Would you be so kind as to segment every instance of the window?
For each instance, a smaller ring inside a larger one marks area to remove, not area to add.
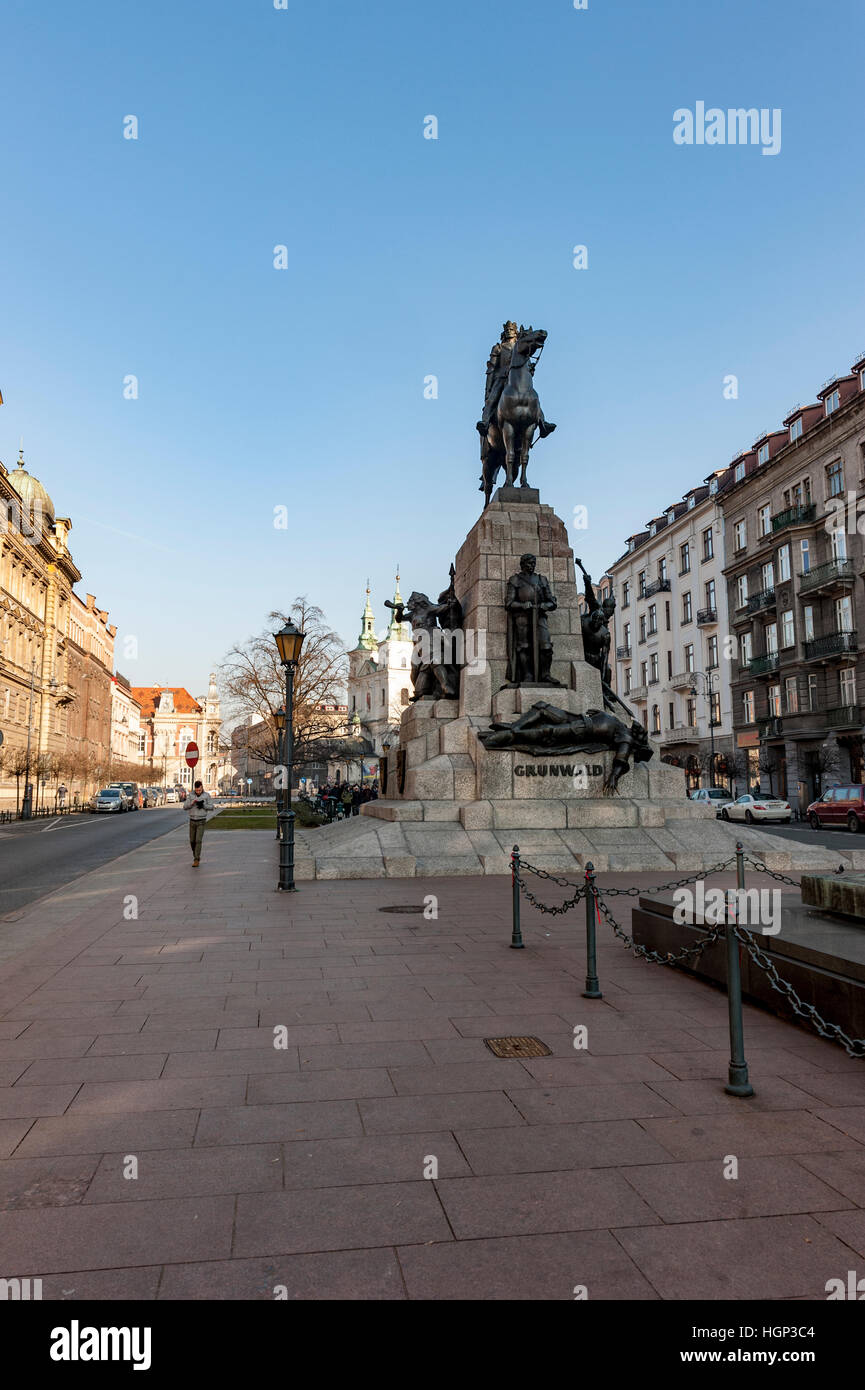
[[[682,595],[682,623],[689,623],[692,619],[692,604],[690,590]]]
[[[761,538],[771,533],[771,510],[769,505],[764,505],[758,509],[758,533]]]
[[[745,606],[748,600],[748,582],[747,575],[740,575],[737,580],[737,608],[741,609]]]
[[[669,601],[665,601],[665,619],[666,631],[671,631],[671,606]]]
[[[687,506],[689,510],[694,508],[696,503],[696,499],[694,495],[690,495],[687,500]],[[863,390],[865,390],[865,372],[863,372]]]
[[[409,703],[409,689],[405,687],[400,690],[400,700],[401,706],[407,706]]]
[[[792,610],[788,610],[782,613],[781,620],[781,633],[782,647],[786,648],[793,647],[795,643],[794,615]]]
[[[650,666],[650,683],[658,683],[659,677],[659,667],[658,654],[654,653],[651,657]]]
[[[626,695],[630,693],[631,689],[631,682],[632,676],[631,667],[626,667],[624,673],[624,692]]]
[[[836,388],[825,398],[825,414],[828,416],[839,408],[840,400],[839,390]]]
[[[779,582],[789,580],[791,576],[790,563],[790,549],[788,544],[780,547],[777,553],[777,570]]]
[[[668,727],[673,730],[675,723],[675,709],[674,702],[669,702],[668,711],[669,720]]]
[[[738,482],[743,480],[745,476],[745,462],[741,462],[736,465],[734,472],[734,481]]]
[[[711,611],[716,610],[716,588],[714,580],[710,580],[705,585],[705,594],[706,608]]]
[[[684,648],[685,670],[690,673],[694,672],[695,668],[694,661],[694,644],[686,644]]]
[[[817,691],[817,678],[816,674],[809,674],[808,679],[808,707],[810,712],[815,712],[818,706]]]
[[[838,528],[831,531],[831,547],[833,559],[838,560],[843,560],[847,558],[847,554],[846,535],[843,529]]]
[[[703,545],[703,559],[706,560],[713,558],[713,532],[711,526],[703,531],[702,535]]]
[[[806,574],[810,572],[810,544],[808,539],[802,539],[800,543],[802,574]]]
[[[827,496],[829,497],[842,495],[844,489],[843,466],[841,460],[837,460],[826,467],[827,491]]]
[[[658,735],[661,731],[661,720],[659,707],[657,704],[652,707],[652,732]]]
[[[764,630],[765,642],[765,651],[767,655],[773,655],[777,654],[778,647],[777,624],[774,622],[766,625]]]
[[[717,668],[719,664],[718,655],[718,639],[716,635],[712,635],[707,642],[707,667],[710,669]]]
[[[380,704],[384,706],[386,698],[386,693],[385,688],[382,688],[380,692],[381,699],[380,700]]]
[[[649,606],[648,615],[648,631],[650,635],[657,633],[657,608],[655,604]]]
[[[744,723],[751,724],[755,722],[754,692],[751,690],[742,693]]]
[[[768,442],[764,442],[760,447],[757,454],[757,459],[758,465],[762,465],[769,461],[769,451],[770,447]]]
[[[686,705],[686,722],[690,727],[695,727],[697,722],[696,711],[696,699],[693,697],[688,697]]]
[[[764,563],[761,567],[761,578],[763,590],[770,591],[774,589],[774,569],[772,561]]]
[[[842,706],[848,707],[856,704],[856,675],[855,668],[852,667],[841,670],[839,674],[841,701]]]
[[[792,421],[790,427],[790,442],[793,442],[802,435],[803,427],[802,417],[801,416]]]
[[[814,611],[812,606],[808,605],[803,608],[803,636],[805,641],[812,641],[814,638]]]
[[[638,573],[638,592],[640,597],[645,596],[646,582],[646,572],[645,570]]]
[[[779,685],[771,685],[768,689],[768,709],[770,717],[778,717],[781,713],[781,697]]]
[[[837,632],[849,632],[853,630],[852,619],[852,610],[851,599],[848,594],[835,600],[835,623]]]
[[[785,679],[785,706],[787,714],[794,714],[798,713],[798,688],[796,676],[792,676]]]
[[[671,679],[673,674],[673,655],[672,650],[667,650],[667,675],[668,679]]]
[[[662,557],[658,563],[658,575],[659,581],[666,581],[667,577],[667,564],[666,557]]]
[[[639,623],[639,627],[640,635],[639,639],[641,643],[646,641],[647,630],[646,626],[647,622],[646,615],[644,614],[640,616]]]
[[[714,495],[718,493],[719,482],[717,477],[713,477],[709,484],[709,489],[710,495]]]
[[[752,660],[752,634],[749,632],[740,634],[739,641],[739,657],[741,666],[746,666]]]
[[[650,537],[654,537],[656,534],[657,527],[655,522],[652,522],[650,526],[649,531]]]
[[[734,530],[735,551],[740,551],[746,548],[747,540],[746,523],[744,519],[740,519],[735,523]]]
[[[711,725],[716,727],[720,725],[721,719],[720,693],[716,691],[711,694],[710,699],[710,721]]]
[[[138,751],[140,757],[146,754],[146,734],[139,734],[138,739]],[[8,698],[8,690],[7,692],[7,700]]]
[[[685,574],[690,572],[690,547],[688,541],[680,546],[680,574]]]
[[[624,645],[627,650],[630,650],[631,642],[631,624],[629,622],[624,624],[623,635],[624,641]]]
[[[631,592],[631,588],[630,581],[624,581],[622,588],[622,604],[623,608],[630,606]]]
[[[641,685],[647,685],[648,681],[648,662],[644,660],[641,664]]]

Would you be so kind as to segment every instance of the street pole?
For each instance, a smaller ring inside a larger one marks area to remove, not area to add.
[[[287,662],[285,667],[286,673],[286,718],[283,745],[285,756],[286,783],[278,817],[280,836],[279,863],[279,883],[277,887],[281,890],[294,891],[296,887],[294,880],[294,825],[295,817],[291,807],[291,776],[293,757],[293,696],[294,662]]]
[[[33,706],[33,700],[36,660],[35,655],[31,662],[31,674],[29,700],[28,731],[26,750],[24,799],[22,806],[22,819],[30,819],[32,814],[32,789],[30,783],[30,766]]]

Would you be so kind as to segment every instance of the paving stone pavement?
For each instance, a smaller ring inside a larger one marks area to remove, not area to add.
[[[505,877],[309,882],[295,896],[276,893],[276,843],[266,831],[206,835],[201,869],[192,870],[182,828],[139,848],[0,922],[0,1277],[42,1277],[44,1299],[272,1299],[280,1285],[291,1299],[573,1299],[577,1284],[593,1299],[824,1299],[826,1280],[845,1277],[865,1256],[865,1065],[819,1037],[746,1005],[746,1050],[757,1095],[749,1101],[726,1096],[726,998],[711,986],[633,958],[602,926],[598,968],[604,999],[584,1000],[584,912],[551,918],[523,908],[524,951],[510,951],[510,883]],[[496,1059],[483,1038],[513,1033],[537,1035],[553,1052],[541,1060]],[[425,905],[438,915],[382,913],[382,906]],[[631,900],[619,897],[611,907],[627,929]],[[573,1048],[575,1026],[588,1027],[588,1048]]]

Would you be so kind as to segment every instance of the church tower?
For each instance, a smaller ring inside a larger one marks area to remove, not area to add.
[[[353,680],[357,678],[361,669],[369,659],[375,660],[379,644],[374,631],[374,615],[370,602],[370,592],[369,581],[367,581],[365,605],[362,616],[362,627],[356,647],[349,654],[349,679]]]

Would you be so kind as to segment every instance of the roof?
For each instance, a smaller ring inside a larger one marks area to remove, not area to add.
[[[156,713],[156,699],[162,692],[173,693],[175,713],[199,714],[203,712],[200,704],[182,687],[160,687],[131,687],[131,693],[134,700],[140,705],[142,715],[146,718]]]

